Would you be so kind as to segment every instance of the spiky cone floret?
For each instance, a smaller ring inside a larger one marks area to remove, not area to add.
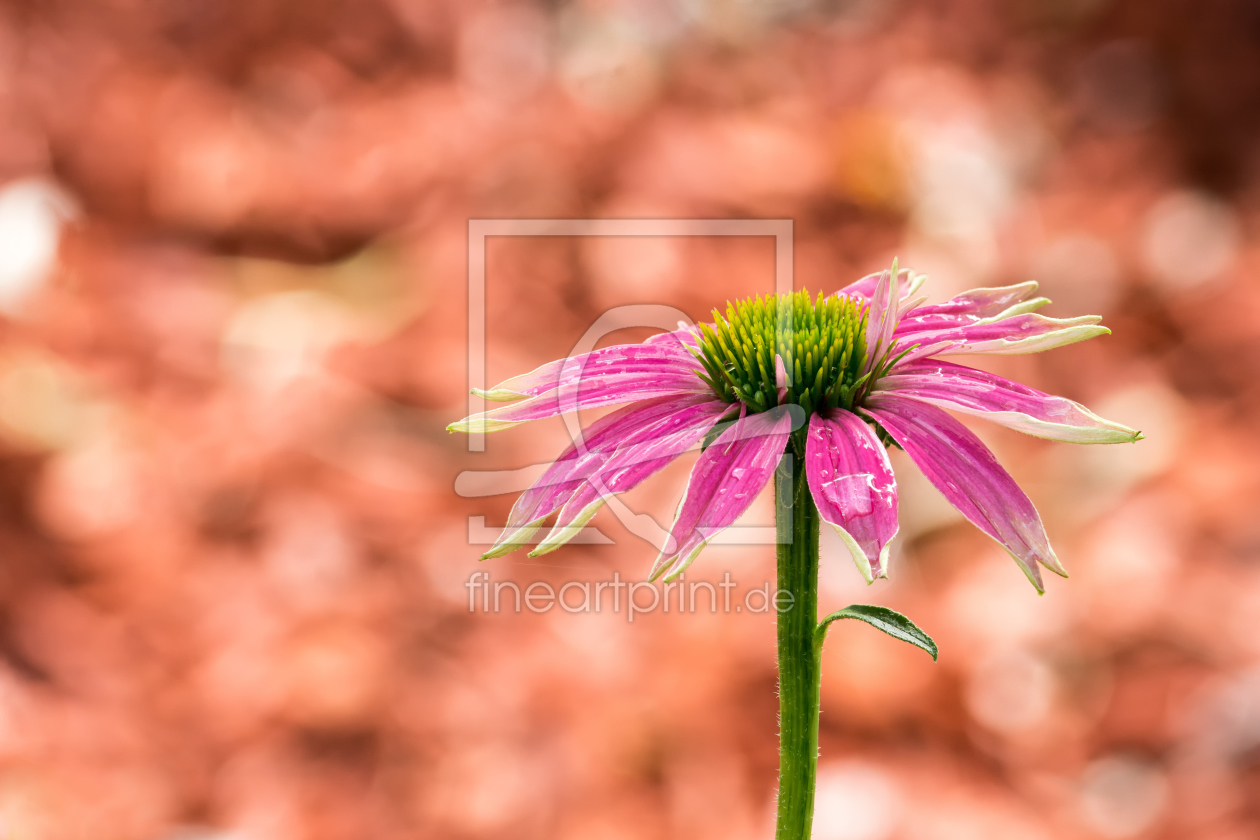
[[[760,297],[729,304],[724,315],[715,311],[713,324],[701,324],[696,357],[705,368],[701,376],[723,402],[739,402],[755,413],[786,403],[798,404],[807,412],[839,408],[851,410],[857,391],[864,385],[866,305],[850,297],[824,298],[821,292],[813,302],[806,291],[779,296]]]
[[[651,576],[674,580],[711,540],[744,513],[789,451],[804,468],[811,495],[823,520],[833,526],[867,582],[888,575],[889,546],[897,532],[898,494],[887,451],[897,445],[965,517],[1004,547],[1041,593],[1040,566],[1065,575],[1033,504],[982,442],[946,411],[962,412],[1049,440],[1091,444],[1135,442],[1141,433],[1092,414],[1083,405],[941,357],[1039,352],[1108,333],[1095,316],[1057,320],[1035,313],[1048,300],[1036,296],[1036,283],[976,289],[936,305],[914,296],[925,278],[894,266],[892,270],[870,275],[830,295],[768,295],[731,303],[710,322],[654,337],[643,344],[609,347],[554,362],[481,393],[506,404],[449,426],[452,431],[493,431],[569,411],[615,405],[622,406],[590,427],[515,504],[503,534],[483,557],[495,557],[530,543],[549,517],[557,518],[534,552],[552,551],[573,538],[609,496],[628,491],[688,451],[701,450]]]

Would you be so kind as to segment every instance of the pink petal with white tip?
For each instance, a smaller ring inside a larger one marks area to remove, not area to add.
[[[924,474],[967,519],[1006,548],[1040,593],[1044,591],[1038,563],[1062,575],[1067,575],[1051,548],[1040,518],[1031,501],[980,440],[956,420],[935,406],[893,392],[876,392],[867,398],[863,410],[877,421],[903,448]]]
[[[1009,310],[1016,307],[1024,306],[1024,311],[1030,311],[1027,307],[1038,307],[1050,301],[1043,298],[1031,299],[1039,286],[1035,281],[1005,287],[975,289],[959,295],[944,303],[918,307],[901,321],[897,331],[899,336],[908,333],[959,327],[982,320],[1021,313]]]
[[[666,573],[666,580],[674,579],[685,570],[714,535],[729,526],[748,509],[759,492],[769,480],[783,455],[791,432],[804,423],[803,411],[798,405],[786,405],[737,420],[703,452],[694,467],[665,547],[652,568],[652,580]]]
[[[507,524],[492,548],[483,555],[483,559],[504,555],[526,543],[547,517],[561,508],[586,479],[597,471],[625,441],[674,418],[708,413],[714,401],[710,395],[660,398],[631,405],[599,419],[583,432],[581,437],[550,465],[545,473],[517,499],[509,515]]]
[[[563,388],[571,388],[577,383],[637,373],[650,375],[659,371],[682,373],[704,369],[689,349],[684,331],[660,334],[642,344],[612,346],[547,363],[530,372],[507,380],[487,391],[474,391],[487,400],[510,402],[538,396]]]
[[[733,405],[712,399],[675,412],[653,424],[625,437],[611,454],[577,486],[566,502],[549,534],[529,556],[537,556],[555,550],[572,539],[612,495],[630,490],[700,443],[721,417],[733,409]]]
[[[1062,397],[1054,396],[990,373],[943,361],[934,360],[898,367],[892,374],[881,379],[874,388],[878,391],[894,391],[941,407],[971,414],[1037,437],[1080,444],[1104,444],[1134,442],[1142,436],[1136,431],[1099,417],[1080,404]]]
[[[985,320],[963,326],[934,330],[928,330],[896,336],[900,347],[919,345],[920,350],[912,351],[900,364],[926,356],[921,349],[933,345],[944,345],[934,353],[940,355],[962,355],[975,354],[1008,355],[1035,353],[1111,333],[1108,329],[1097,324],[1101,319],[1097,316],[1085,316],[1069,319],[1054,319],[1036,314],[1020,314],[998,320]]]
[[[898,531],[898,500],[895,480],[886,450],[870,425],[851,412],[836,409],[827,417],[817,414],[811,415],[805,457],[808,485],[821,518],[835,528],[867,582],[887,575],[889,546]]]
[[[669,396],[704,395],[712,398],[712,390],[693,370],[648,364],[647,369],[586,377],[562,388],[471,416],[448,426],[449,431],[484,433],[497,431],[535,420],[575,411]]]

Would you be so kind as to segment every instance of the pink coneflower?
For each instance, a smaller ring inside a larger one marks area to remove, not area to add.
[[[630,403],[592,425],[515,504],[503,533],[485,557],[499,556],[526,544],[552,514],[557,521],[530,556],[552,551],[572,538],[611,494],[627,491],[698,444],[702,449],[651,577],[681,575],[714,535],[735,522],[773,475],[777,533],[776,599],[781,747],[775,840],[806,840],[810,837],[818,750],[820,654],[829,626],[837,619],[856,618],[938,656],[935,642],[907,618],[882,606],[851,605],[818,621],[818,534],[821,522],[832,524],[867,581],[887,575],[890,543],[898,531],[897,490],[886,448],[899,445],[960,512],[1009,551],[1037,589],[1043,591],[1039,564],[1063,575],[1033,504],[977,437],[942,409],[973,414],[1039,437],[1078,443],[1116,443],[1140,440],[1141,434],[1098,417],[1079,404],[938,357],[1032,353],[1107,333],[1094,316],[1056,321],[1033,313],[1048,300],[1034,297],[1036,283],[971,291],[935,306],[912,297],[924,278],[895,268],[890,271],[871,275],[826,298],[802,292],[738,302],[711,323],[656,336],[640,345],[611,347],[551,363],[481,395],[512,404],[451,424],[451,431],[491,431],[578,409]]]
[[[1034,313],[1049,300],[1035,296],[1036,283],[973,290],[937,305],[913,297],[924,277],[895,270],[870,275],[828,297],[800,292],[737,302],[709,323],[656,336],[641,344],[610,347],[550,363],[482,393],[487,400],[512,403],[450,425],[452,431],[493,431],[569,411],[629,403],[593,424],[514,505],[503,533],[483,558],[501,556],[529,542],[549,516],[557,520],[530,556],[554,550],[572,538],[611,494],[626,492],[698,444],[704,446],[651,577],[677,578],[711,539],[745,512],[787,455],[804,464],[804,477],[819,518],[835,528],[867,582],[887,575],[890,543],[898,532],[897,490],[886,447],[897,444],[965,517],[1004,547],[1041,593],[1039,564],[1064,575],[1033,504],[983,443],[944,409],[971,414],[1038,437],[1074,443],[1119,443],[1140,440],[1140,433],[1095,415],[1079,404],[940,357],[1038,352],[1108,333],[1095,315],[1058,321]]]

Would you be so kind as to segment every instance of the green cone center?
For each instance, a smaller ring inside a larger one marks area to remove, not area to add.
[[[840,406],[851,410],[854,396],[860,385],[866,356],[865,340],[868,306],[845,296],[818,297],[812,301],[807,291],[729,302],[724,315],[714,310],[714,325],[702,324],[698,356],[706,370],[705,380],[723,401],[744,403],[753,412],[765,411],[779,404],[796,403],[807,412]],[[782,358],[786,380],[786,396],[779,400],[775,356]]]

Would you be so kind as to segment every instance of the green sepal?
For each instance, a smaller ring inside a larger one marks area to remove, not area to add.
[[[889,608],[873,605],[855,604],[830,614],[820,622],[815,631],[815,650],[821,650],[830,624],[839,619],[855,619],[863,621],[891,636],[925,650],[936,661],[938,657],[938,647],[932,638],[905,616]]]

